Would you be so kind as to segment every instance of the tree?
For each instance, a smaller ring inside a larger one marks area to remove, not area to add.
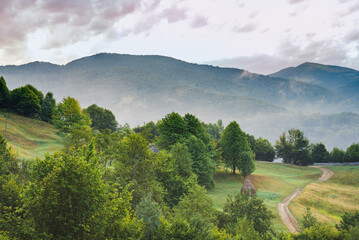
[[[184,195],[180,202],[175,206],[173,210],[174,210],[175,218],[183,218],[189,221],[192,218],[198,215],[204,220],[208,222],[215,222],[215,216],[216,210],[215,210],[213,201],[207,194],[205,188],[197,185],[194,185],[191,189],[190,187],[188,194]]]
[[[90,118],[92,122],[91,127],[100,131],[102,131],[106,129],[110,129],[112,131],[116,131],[118,123],[117,122],[114,115],[110,110],[99,107],[95,104],[93,104],[86,109],[86,111],[89,115]]]
[[[192,169],[194,173],[198,175],[198,183],[203,186],[210,188],[214,186],[213,178],[215,171],[215,164],[202,140],[198,138],[193,135],[191,135],[186,142],[188,148],[191,156],[192,162]]]
[[[313,215],[309,207],[307,207],[306,210],[305,214],[303,216],[302,224],[305,229],[312,227],[317,224],[318,224],[318,221],[316,217],[314,216]]]
[[[353,143],[352,145],[347,148],[345,156],[345,160],[348,162],[359,162],[359,144],[357,143]]]
[[[41,109],[40,101],[38,97],[31,88],[30,89],[29,85],[26,86],[14,89],[11,93],[11,103],[12,109],[13,109],[20,114],[27,117],[38,117],[40,113]]]
[[[10,99],[10,92],[8,88],[4,78],[1,75],[0,80],[0,108],[4,108],[7,107],[8,104]]]
[[[206,125],[206,129],[207,133],[211,136],[211,138],[217,141],[219,141],[223,132],[224,129],[222,124],[222,120],[218,120],[217,123],[211,124],[213,123],[210,123]]]
[[[56,101],[53,97],[53,93],[52,92],[48,92],[45,97],[43,103],[42,101],[41,110],[41,119],[46,122],[51,123],[55,113],[56,109]]]
[[[36,232],[40,234],[43,233],[56,239],[90,239],[90,227],[96,219],[95,217],[98,213],[103,211],[104,205],[106,198],[106,187],[101,179],[101,172],[98,166],[98,160],[95,154],[92,143],[89,147],[81,150],[74,150],[67,154],[63,153],[56,153],[52,155],[46,155],[44,160],[38,159],[34,166],[32,174],[32,180],[25,190],[23,200],[25,213],[32,218],[35,225]]]
[[[255,168],[255,156],[253,152],[251,151],[246,151],[242,153],[241,152],[240,167],[241,175],[242,175],[244,179],[253,172],[254,172]]]
[[[267,139],[257,138],[259,139],[255,140],[254,147],[254,151],[256,158],[256,160],[262,161],[266,161],[273,162],[273,161],[275,157],[275,150]]]
[[[71,132],[71,128],[75,128],[77,126],[83,127],[89,126],[91,125],[91,121],[87,113],[84,112],[81,108],[79,101],[74,98],[70,97],[66,97],[68,98],[65,98],[58,104],[55,116],[53,121],[56,127],[60,129],[60,131],[67,133]]]
[[[160,222],[160,218],[162,215],[162,211],[158,203],[152,200],[152,198],[151,194],[149,194],[141,200],[141,201],[137,206],[135,212],[136,217],[144,221],[146,226],[146,231],[147,239],[152,239],[156,234],[158,226],[159,228]]]
[[[336,163],[340,163],[344,162],[345,158],[345,151],[341,149],[334,147],[332,151],[330,152],[329,157],[330,162]]]
[[[240,163],[241,165],[241,158],[244,152],[251,151],[247,142],[245,133],[241,130],[238,124],[234,121],[233,121],[226,127],[223,133],[221,141],[221,144],[223,152],[223,158],[225,162],[228,167],[232,167],[234,175],[235,173],[236,168],[241,168]]]
[[[312,164],[316,162],[317,163],[324,163],[329,162],[329,154],[324,144],[322,143],[318,143],[313,145],[312,144],[310,153],[311,161]]]
[[[163,148],[167,150],[170,150],[171,146],[178,142],[184,142],[187,136],[186,137],[187,133],[186,123],[184,120],[178,113],[172,112],[159,121],[158,125],[158,129],[160,134],[159,141],[159,145]]]
[[[272,231],[271,219],[275,217],[271,213],[263,203],[263,200],[256,198],[256,196],[251,196],[248,194],[240,194],[240,193],[234,196],[229,196],[225,205],[223,209],[223,213],[220,217],[219,221],[219,225],[228,229],[233,227],[240,221],[246,217],[247,220],[253,223],[253,227],[259,234],[263,235],[267,233]]]
[[[277,142],[275,146],[277,157],[281,157],[285,163],[289,163],[297,165],[306,165],[310,164],[309,147],[309,140],[305,137],[303,132],[297,129],[292,129],[288,131],[288,136],[284,131]]]
[[[171,153],[178,171],[178,174],[182,177],[187,178],[191,176],[192,174],[192,167],[193,163],[191,157],[188,147],[184,144],[180,143],[176,143],[172,148]]]
[[[341,231],[349,231],[351,227],[359,226],[359,211],[357,210],[351,213],[347,212],[343,213],[345,214],[341,217],[340,223],[337,225],[336,226],[337,229]]]

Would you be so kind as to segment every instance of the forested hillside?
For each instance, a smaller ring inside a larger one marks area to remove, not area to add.
[[[327,88],[344,97],[358,101],[359,99],[358,95],[359,89],[359,72],[353,69],[335,66],[331,66],[314,63],[305,63],[296,67],[292,67],[284,69],[280,71],[269,75],[269,76],[295,80],[318,85]]]

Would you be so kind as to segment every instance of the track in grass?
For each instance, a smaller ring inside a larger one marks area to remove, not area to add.
[[[280,203],[278,205],[278,211],[284,224],[288,227],[289,231],[293,233],[297,233],[300,232],[300,228],[298,226],[297,221],[293,216],[288,208],[289,203],[301,194],[302,190],[301,188],[297,188],[296,190],[292,192],[289,196]],[[322,167],[314,166],[319,169],[323,172],[323,173],[321,177],[319,179],[320,182],[326,181],[333,176],[334,173],[330,170]]]

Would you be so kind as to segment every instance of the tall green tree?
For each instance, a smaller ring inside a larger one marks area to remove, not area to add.
[[[289,163],[297,165],[308,165],[311,161],[309,153],[309,140],[305,137],[303,132],[298,129],[289,129],[287,136],[284,131],[277,142],[275,146],[277,157],[281,157],[285,163]]]
[[[110,129],[112,131],[116,131],[117,127],[118,124],[114,115],[110,110],[100,107],[99,107],[95,104],[93,104],[86,109],[86,111],[91,119],[92,122],[91,127],[100,131],[102,131],[106,129]]]
[[[23,200],[25,213],[32,218],[35,225],[36,232],[40,234],[45,234],[55,239],[90,239],[92,234],[90,229],[93,229],[96,214],[103,211],[106,195],[106,187],[104,183],[101,179],[102,175],[98,165],[98,161],[92,144],[86,149],[78,150],[74,150],[67,154],[63,153],[56,153],[52,155],[48,155],[44,158],[36,161],[32,174],[32,180],[25,190]]]
[[[48,92],[45,97],[41,105],[41,119],[46,122],[51,123],[55,113],[56,109],[56,100],[54,99],[53,94],[52,92]]]
[[[187,129],[185,120],[182,118],[180,114],[173,112],[169,114],[168,114],[162,119],[158,122],[158,129],[160,134],[159,141],[159,145],[163,148],[167,150],[170,150],[172,145],[173,145],[178,142],[184,142],[187,136]]]
[[[318,143],[312,145],[310,150],[311,164],[316,163],[324,163],[329,162],[329,154],[324,144],[322,143]]]
[[[223,152],[223,158],[227,166],[233,168],[233,174],[235,174],[236,168],[241,169],[241,161],[243,152],[251,151],[247,141],[245,133],[241,130],[238,124],[234,120],[226,127],[223,133],[221,141],[221,145]]]
[[[248,220],[253,223],[253,226],[256,231],[263,236],[264,235],[272,231],[272,223],[271,221],[274,217],[264,204],[262,199],[258,199],[255,195],[251,196],[248,194],[240,194],[240,193],[234,196],[231,196],[228,198],[223,210],[223,214],[219,216],[219,226],[226,228],[233,228],[236,224],[238,222],[244,218]]]
[[[0,108],[2,108],[7,107],[10,99],[10,92],[7,86],[5,79],[1,76],[0,79]]]
[[[240,167],[241,175],[245,178],[255,171],[255,154],[251,151],[246,151],[242,153],[241,152]]]
[[[210,188],[214,186],[213,178],[215,171],[215,165],[214,161],[209,154],[205,145],[202,140],[198,138],[193,135],[192,134],[186,142],[188,148],[191,156],[192,162],[192,169],[194,173],[198,176],[198,183],[203,186]]]
[[[12,109],[13,109],[20,114],[27,117],[37,117],[40,115],[41,109],[40,101],[37,94],[32,90],[32,88],[29,85],[22,87],[12,90],[11,95],[11,103]]]
[[[55,115],[53,121],[56,127],[61,131],[67,133],[71,132],[72,127],[73,128],[80,127],[87,127],[91,126],[91,122],[90,118],[87,113],[83,111],[80,105],[79,101],[74,98],[70,97],[66,97],[58,104]]]
[[[273,162],[273,161],[275,157],[275,151],[271,144],[267,139],[259,138],[256,141],[255,139],[254,148],[254,152],[257,160],[262,161],[264,161]]]
[[[359,162],[359,144],[357,143],[353,143],[352,145],[347,148],[345,156],[345,160],[348,162]]]
[[[337,163],[341,163],[345,161],[345,151],[336,147],[335,146],[331,152],[330,152],[329,156],[330,162]]]

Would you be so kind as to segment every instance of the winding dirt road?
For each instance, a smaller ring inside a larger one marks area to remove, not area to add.
[[[288,208],[289,203],[302,193],[302,188],[298,188],[295,190],[286,198],[280,203],[279,203],[277,209],[278,207],[279,215],[280,215],[283,222],[288,228],[290,232],[295,233],[301,232],[297,224],[297,221],[293,216]],[[332,177],[334,173],[330,170],[329,169],[318,166],[311,166],[320,169],[323,173],[321,177],[319,179],[320,182],[325,181]]]

